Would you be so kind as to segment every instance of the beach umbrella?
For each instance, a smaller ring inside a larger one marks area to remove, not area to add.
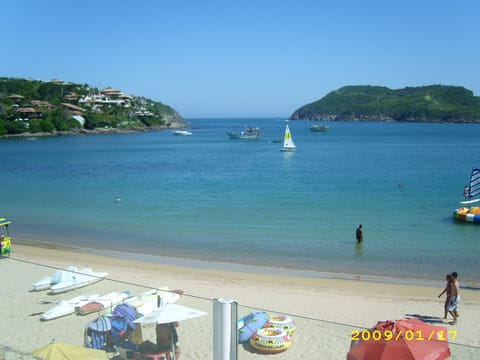
[[[141,317],[133,321],[134,323],[147,324],[164,324],[187,320],[190,319],[202,316],[207,315],[207,313],[202,311],[187,307],[170,303],[168,303]]]
[[[195,318],[206,315],[208,314],[206,312],[183,306],[172,303],[166,303],[149,313],[133,321],[134,323],[145,324],[172,324],[176,322],[182,321]],[[172,332],[170,332],[171,339],[170,344],[172,344],[172,353],[173,355],[172,360],[175,360],[175,352],[173,347],[174,341]]]
[[[446,327],[427,324],[416,318],[402,320],[378,322],[372,329],[360,331],[352,334],[352,341],[350,351],[347,355],[347,360],[442,360],[447,359],[451,356],[447,336],[448,333]]]
[[[96,360],[109,360],[105,351],[87,348],[69,344],[63,343],[51,343],[39,349],[35,350],[32,354],[37,357],[44,360],[83,360],[87,359]]]

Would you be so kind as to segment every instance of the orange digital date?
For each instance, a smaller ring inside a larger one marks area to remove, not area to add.
[[[447,341],[447,335],[453,342],[455,339],[457,334],[457,330],[439,331],[433,330],[429,333],[425,333],[421,330],[412,330],[400,331],[395,333],[389,330],[382,331],[378,330],[352,330],[351,341],[361,341],[359,340],[367,341],[371,340],[376,341],[396,341],[400,340],[413,341],[428,341],[432,340],[441,341]]]

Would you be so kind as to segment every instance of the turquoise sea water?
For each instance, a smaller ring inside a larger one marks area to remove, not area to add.
[[[480,273],[480,226],[454,222],[451,214],[460,201],[472,167],[480,165],[480,125],[465,124],[343,123],[331,123],[328,133],[309,132],[310,122],[288,122],[298,150],[293,154],[280,152],[281,144],[273,141],[282,139],[286,121],[277,119],[191,119],[193,136],[173,136],[171,131],[113,135],[88,135],[42,138],[32,141],[20,139],[1,140],[2,170],[1,215],[14,220],[11,229],[14,237],[37,239],[83,247],[121,250],[124,254],[133,253],[334,273],[388,276],[404,278],[443,280],[444,274],[456,270],[464,281],[478,281]],[[264,140],[248,142],[229,139],[225,131],[244,125],[260,126],[264,133]],[[354,232],[360,222],[364,227],[364,246],[356,246]]]

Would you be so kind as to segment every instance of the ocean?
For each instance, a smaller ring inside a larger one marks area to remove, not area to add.
[[[480,124],[443,124],[356,122],[331,122],[327,133],[309,132],[312,122],[292,121],[288,123],[298,150],[294,153],[280,152],[286,119],[191,119],[192,136],[174,136],[171,130],[117,135],[84,135],[1,140],[2,169],[1,216],[12,220],[11,231],[14,257],[15,239],[32,239],[82,248],[95,248],[106,253],[114,251],[126,257],[142,258],[151,261],[169,261],[244,269],[248,271],[287,271],[308,276],[384,277],[407,280],[443,281],[446,272],[457,271],[462,282],[478,282],[480,271],[480,225],[457,223],[451,216],[463,198],[463,189],[468,181],[472,167],[480,166]],[[264,137],[258,141],[229,140],[226,131],[247,125],[261,127]],[[358,247],[355,238],[355,228],[363,224],[365,242]]]

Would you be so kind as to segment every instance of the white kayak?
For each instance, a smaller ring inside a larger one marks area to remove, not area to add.
[[[100,294],[96,293],[97,294],[85,295],[81,295],[76,297],[69,300],[63,300],[54,307],[47,311],[41,316],[41,320],[50,320],[54,319],[74,313],[76,307],[80,307],[87,303],[92,301],[92,300],[100,297]]]
[[[86,286],[92,284],[101,280],[109,274],[105,272],[94,272],[89,268],[84,268],[79,270],[70,277],[66,277],[50,287],[50,294],[56,294],[68,291]]]

